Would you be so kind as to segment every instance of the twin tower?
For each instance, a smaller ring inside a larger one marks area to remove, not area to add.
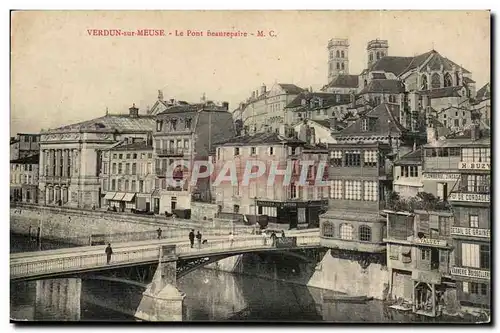
[[[328,51],[329,55],[328,62],[328,82],[329,82],[339,75],[345,74],[349,74],[349,39],[334,38],[328,41]],[[388,41],[376,39],[368,42],[367,47],[368,60],[367,64],[367,68],[370,68],[372,64],[381,58],[388,55]]]

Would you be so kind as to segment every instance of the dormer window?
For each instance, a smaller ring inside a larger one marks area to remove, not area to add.
[[[361,130],[364,132],[368,131],[368,120],[369,119],[366,118],[362,119],[361,124]]]

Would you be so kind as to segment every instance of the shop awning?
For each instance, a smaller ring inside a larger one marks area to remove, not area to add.
[[[104,195],[104,199],[109,200],[110,200],[115,196],[116,192],[107,192],[105,196]]]
[[[114,196],[112,200],[117,201],[122,201],[122,200],[125,195],[125,193],[119,192],[117,192],[115,196]]]
[[[123,201],[129,202],[132,201],[135,196],[135,193],[126,193],[122,200]]]

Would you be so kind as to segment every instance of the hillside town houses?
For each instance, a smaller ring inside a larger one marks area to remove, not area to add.
[[[124,113],[106,113],[100,117],[32,134],[20,134],[11,140],[11,200],[38,205],[117,211],[126,213],[139,212],[190,219],[227,221],[265,225],[281,224],[283,228],[319,228],[320,244],[326,248],[369,255],[387,264],[390,277],[388,294],[395,299],[405,299],[412,303],[412,312],[437,317],[439,300],[452,292],[460,306],[489,307],[491,261],[490,257],[491,87],[489,82],[477,90],[472,73],[436,50],[431,50],[412,56],[391,54],[389,40],[373,39],[366,44],[366,68],[355,74],[350,72],[350,40],[335,38],[326,43],[327,81],[319,92],[290,83],[263,84],[232,111],[228,102],[217,103],[203,96],[197,103],[164,98],[161,90],[151,110],[139,110],[134,104]],[[285,186],[270,185],[260,177],[245,186],[228,182],[214,184],[212,176],[192,181],[191,167],[198,161],[213,163],[216,173],[230,160],[239,171],[251,160],[260,160],[266,164],[293,165],[292,182]],[[296,183],[301,172],[300,161],[316,162],[307,173],[307,184]],[[310,181],[318,174],[322,161],[326,166],[322,173],[327,185],[319,186]],[[213,214],[193,214],[198,205],[211,206]]]

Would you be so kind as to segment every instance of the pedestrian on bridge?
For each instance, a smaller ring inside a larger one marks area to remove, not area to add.
[[[199,230],[196,235],[196,237],[198,245],[198,249],[201,249],[202,235]]]
[[[113,251],[109,242],[108,245],[105,250],[105,251],[107,258],[107,264],[110,264],[111,258],[112,253],[113,255]]]
[[[158,239],[161,239],[162,233],[162,229],[160,228],[159,227],[157,231]]]
[[[195,235],[194,230],[193,228],[189,234],[189,237],[191,248],[193,248],[194,244]]]

